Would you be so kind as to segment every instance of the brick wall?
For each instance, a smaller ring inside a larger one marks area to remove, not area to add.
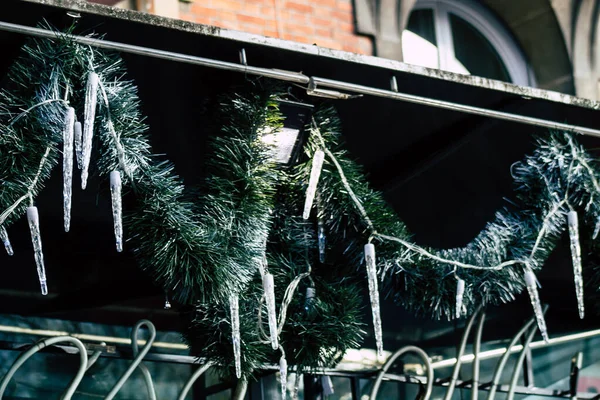
[[[205,24],[304,43],[315,44],[324,47],[369,55],[373,54],[373,47],[371,38],[355,34],[355,29],[352,0],[195,0],[189,3],[180,2],[179,17],[184,20]]]

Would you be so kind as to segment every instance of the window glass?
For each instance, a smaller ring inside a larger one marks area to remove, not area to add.
[[[412,12],[409,18],[407,29],[403,32],[402,39],[404,62],[431,68],[440,68],[439,61],[439,56],[435,32],[433,9],[417,9]]]
[[[535,80],[519,47],[511,35],[497,18],[479,2],[472,0],[418,0],[410,16],[402,36],[402,45],[403,59],[406,63],[458,73],[479,76],[524,85],[535,86]]]
[[[511,81],[510,76],[498,53],[487,39],[478,31],[473,26],[454,14],[450,13],[449,18],[451,25],[452,36],[454,47],[454,56],[465,68],[469,74],[505,81]]]

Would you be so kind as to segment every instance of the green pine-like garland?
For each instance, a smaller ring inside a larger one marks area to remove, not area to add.
[[[376,245],[380,275],[396,300],[413,311],[439,318],[454,318],[456,275],[467,282],[464,300],[466,314],[479,305],[509,302],[526,287],[522,277],[526,268],[540,269],[566,227],[565,215],[570,210],[578,210],[587,224],[595,227],[600,219],[600,188],[597,162],[569,134],[555,133],[539,140],[535,152],[513,168],[520,208],[502,210],[473,241],[463,248],[442,250],[423,248],[414,243],[408,230],[379,192],[371,189],[361,167],[344,151],[338,118],[330,107],[318,109],[308,127],[309,135],[304,156],[292,170],[274,166],[268,147],[259,140],[263,132],[279,129],[284,121],[276,102],[286,91],[263,81],[228,94],[219,102],[221,130],[214,135],[206,182],[197,198],[189,196],[170,163],[152,155],[135,85],[127,79],[119,56],[72,42],[66,34],[54,40],[30,40],[18,61],[11,67],[6,86],[0,93],[0,226],[7,227],[22,217],[61,158],[62,132],[68,105],[75,108],[78,116],[83,114],[87,76],[94,71],[100,78],[95,129],[96,172],[103,178],[116,169],[124,177],[125,195],[134,198],[134,208],[126,210],[125,229],[141,267],[177,301],[191,310],[185,336],[195,354],[215,363],[224,376],[233,376],[234,366],[228,298],[233,293],[239,293],[243,375],[249,377],[265,363],[276,362],[283,352],[290,363],[303,371],[335,365],[347,349],[359,346],[362,337],[360,288],[364,283],[362,247],[370,241]],[[272,351],[264,332],[268,332],[259,270],[265,260],[275,280],[282,351]],[[302,210],[314,153],[324,149],[326,156],[311,220],[302,220]],[[325,260],[319,259],[318,223],[325,227],[326,249]],[[314,290],[315,298],[307,302],[307,289]]]
[[[405,225],[385,202],[382,193],[371,190],[361,167],[349,157],[341,142],[339,121],[331,108],[315,116],[307,151],[312,155],[318,149],[329,149],[319,184],[322,207],[319,212],[326,224],[331,246],[343,249],[338,255],[346,257],[357,265],[363,263],[362,247],[370,239],[376,244],[379,270],[389,292],[397,302],[418,314],[450,319],[455,318],[457,276],[466,282],[464,301],[466,314],[470,314],[478,305],[507,303],[526,288],[523,275],[527,268],[540,269],[567,227],[566,215],[569,210],[578,210],[586,223],[597,227],[600,220],[600,176],[598,164],[570,134],[555,132],[537,140],[536,151],[512,168],[520,208],[500,210],[493,221],[470,243],[462,248],[440,250],[421,247],[414,243]],[[348,187],[353,191],[364,209],[364,214],[349,194]],[[334,160],[338,162],[348,183],[344,184]],[[309,166],[302,172],[307,175]]]

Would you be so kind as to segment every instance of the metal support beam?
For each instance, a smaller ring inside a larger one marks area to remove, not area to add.
[[[78,43],[95,47],[190,64],[276,79],[307,86],[311,81],[321,87],[401,101],[449,110],[508,121],[587,135],[600,138],[600,130],[554,121],[545,120],[512,113],[505,112],[419,96],[318,77],[310,77],[300,73],[275,69],[255,67],[218,60],[134,45],[85,36],[70,35],[50,30],[5,22],[0,22],[0,30],[51,39],[66,37]]]

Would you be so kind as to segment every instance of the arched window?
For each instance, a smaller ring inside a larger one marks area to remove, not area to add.
[[[419,0],[414,7],[402,37],[404,62],[458,73],[474,75],[529,86],[535,86],[534,78],[521,51],[510,34],[491,12],[474,0]]]

